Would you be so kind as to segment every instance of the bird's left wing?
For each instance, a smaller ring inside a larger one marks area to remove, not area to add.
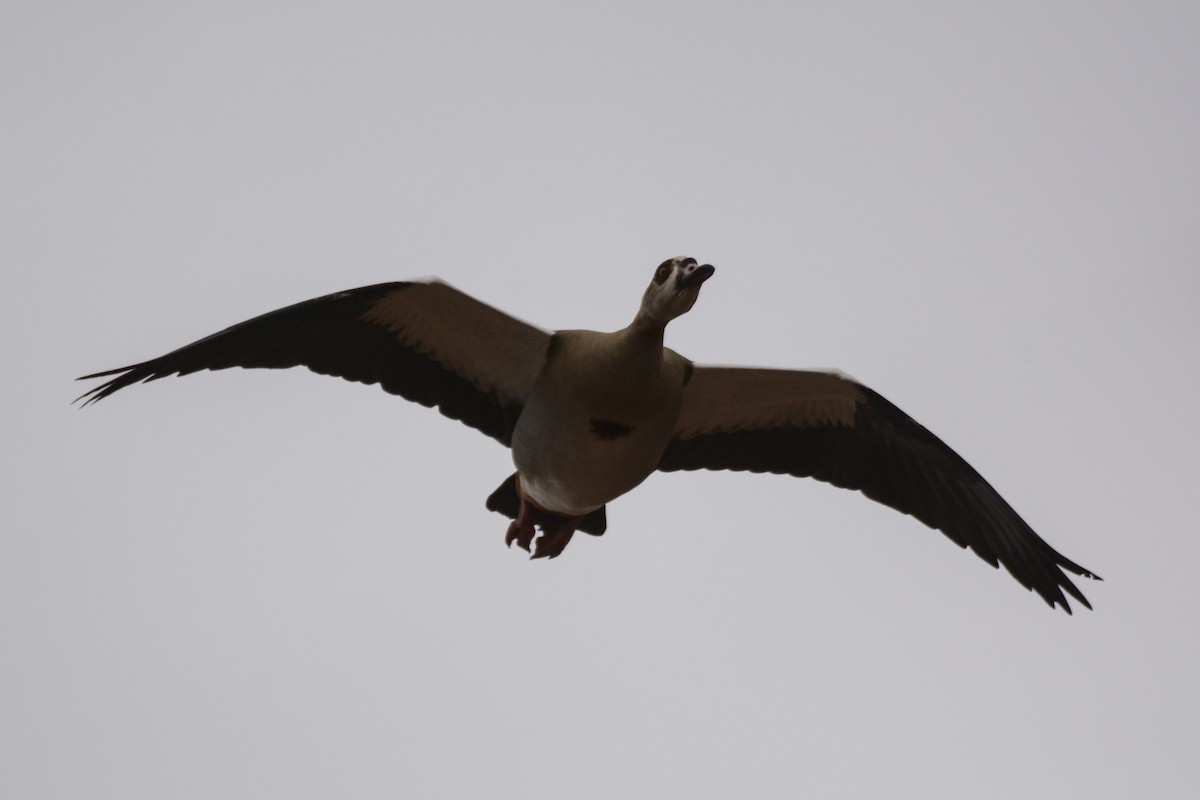
[[[994,567],[1002,564],[1024,586],[1035,591],[1051,605],[1070,610],[1064,591],[1089,608],[1088,602],[1063,570],[1089,578],[1098,577],[1058,553],[1035,533],[980,474],[941,440],[873,390],[832,372],[707,367],[696,367],[685,389],[680,422],[657,468],[664,471],[706,469],[746,470],[809,477],[859,491],[870,498],[915,517],[943,533],[961,547],[969,547]]]
[[[335,293],[289,306],[243,322],[150,361],[86,376],[81,379],[115,376],[81,396],[87,405],[133,383],[204,370],[306,366],[313,371],[367,384],[379,384],[385,391],[439,410],[449,418],[458,419],[507,445],[527,393],[543,364],[551,335],[480,302],[440,281],[387,283]]]

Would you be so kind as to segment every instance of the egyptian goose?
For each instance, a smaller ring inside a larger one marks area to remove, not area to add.
[[[384,283],[320,297],[259,316],[155,359],[81,378],[113,377],[81,396],[84,407],[134,383],[204,370],[306,366],[315,372],[375,385],[466,423],[511,448],[516,470],[487,500],[487,507],[513,519],[505,537],[539,558],[559,556],[577,529],[598,536],[606,529],[605,505],[638,485],[654,470],[728,469],[811,477],[853,490],[921,520],[996,567],[1002,563],[1021,584],[1071,613],[1064,591],[1090,609],[1089,603],[1063,570],[1088,578],[1099,577],[1062,556],[1040,538],[971,466],[935,436],[873,390],[832,372],[697,366],[663,345],[665,325],[691,309],[714,268],[680,256],[657,266],[633,323],[613,333],[571,330],[551,334],[513,318],[439,281]]]

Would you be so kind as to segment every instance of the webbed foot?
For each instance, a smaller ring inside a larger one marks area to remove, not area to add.
[[[532,553],[532,558],[554,558],[561,554],[571,539],[577,527],[585,517],[563,515],[541,509],[522,498],[516,518],[509,526],[506,535],[506,544],[511,547],[514,541],[523,549]],[[537,538],[536,533],[539,527],[543,535]]]
[[[506,545],[510,547],[515,542],[527,552],[531,551],[532,544],[536,533],[535,525],[522,513],[509,526],[506,535]]]
[[[561,554],[571,539],[575,530],[574,525],[566,526],[556,529],[548,529],[543,524],[543,535],[537,539],[533,553],[531,558],[554,558]],[[574,521],[578,518],[563,518]]]

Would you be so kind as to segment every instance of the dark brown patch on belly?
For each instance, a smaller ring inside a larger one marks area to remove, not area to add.
[[[597,419],[591,419],[589,422],[591,433],[601,440],[610,441],[629,435],[635,430],[631,427],[615,422]]]

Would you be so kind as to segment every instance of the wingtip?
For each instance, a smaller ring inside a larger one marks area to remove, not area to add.
[[[108,380],[88,390],[73,400],[72,405],[83,401],[79,407],[84,408],[106,397],[124,386],[137,380],[121,380],[130,375],[139,365],[132,365],[77,377],[76,381],[108,377]]]
[[[1070,595],[1088,610],[1092,610],[1092,606],[1084,594],[1062,570],[1066,570],[1077,576],[1091,580],[1104,581],[1099,575],[1059,555],[1059,570],[1062,577],[1062,585]],[[1068,607],[1067,612],[1072,613]],[[1066,603],[1065,597],[1062,602]]]
[[[135,368],[138,365],[131,365],[99,372],[78,377],[74,380],[87,380],[114,375],[120,373],[127,372]]]
[[[1044,597],[1052,608],[1059,604],[1068,615],[1073,615],[1073,610],[1066,596],[1068,594],[1083,607],[1089,610],[1093,610],[1092,605],[1083,593],[1064,575],[1062,583],[1057,586],[1058,590],[1055,597]],[[1064,588],[1067,593],[1063,593]]]
[[[98,392],[104,387],[102,385],[88,390],[71,401],[70,405],[74,405],[79,404],[78,408],[82,409],[95,402],[99,399]],[[75,380],[82,380],[89,376],[78,378]]]

